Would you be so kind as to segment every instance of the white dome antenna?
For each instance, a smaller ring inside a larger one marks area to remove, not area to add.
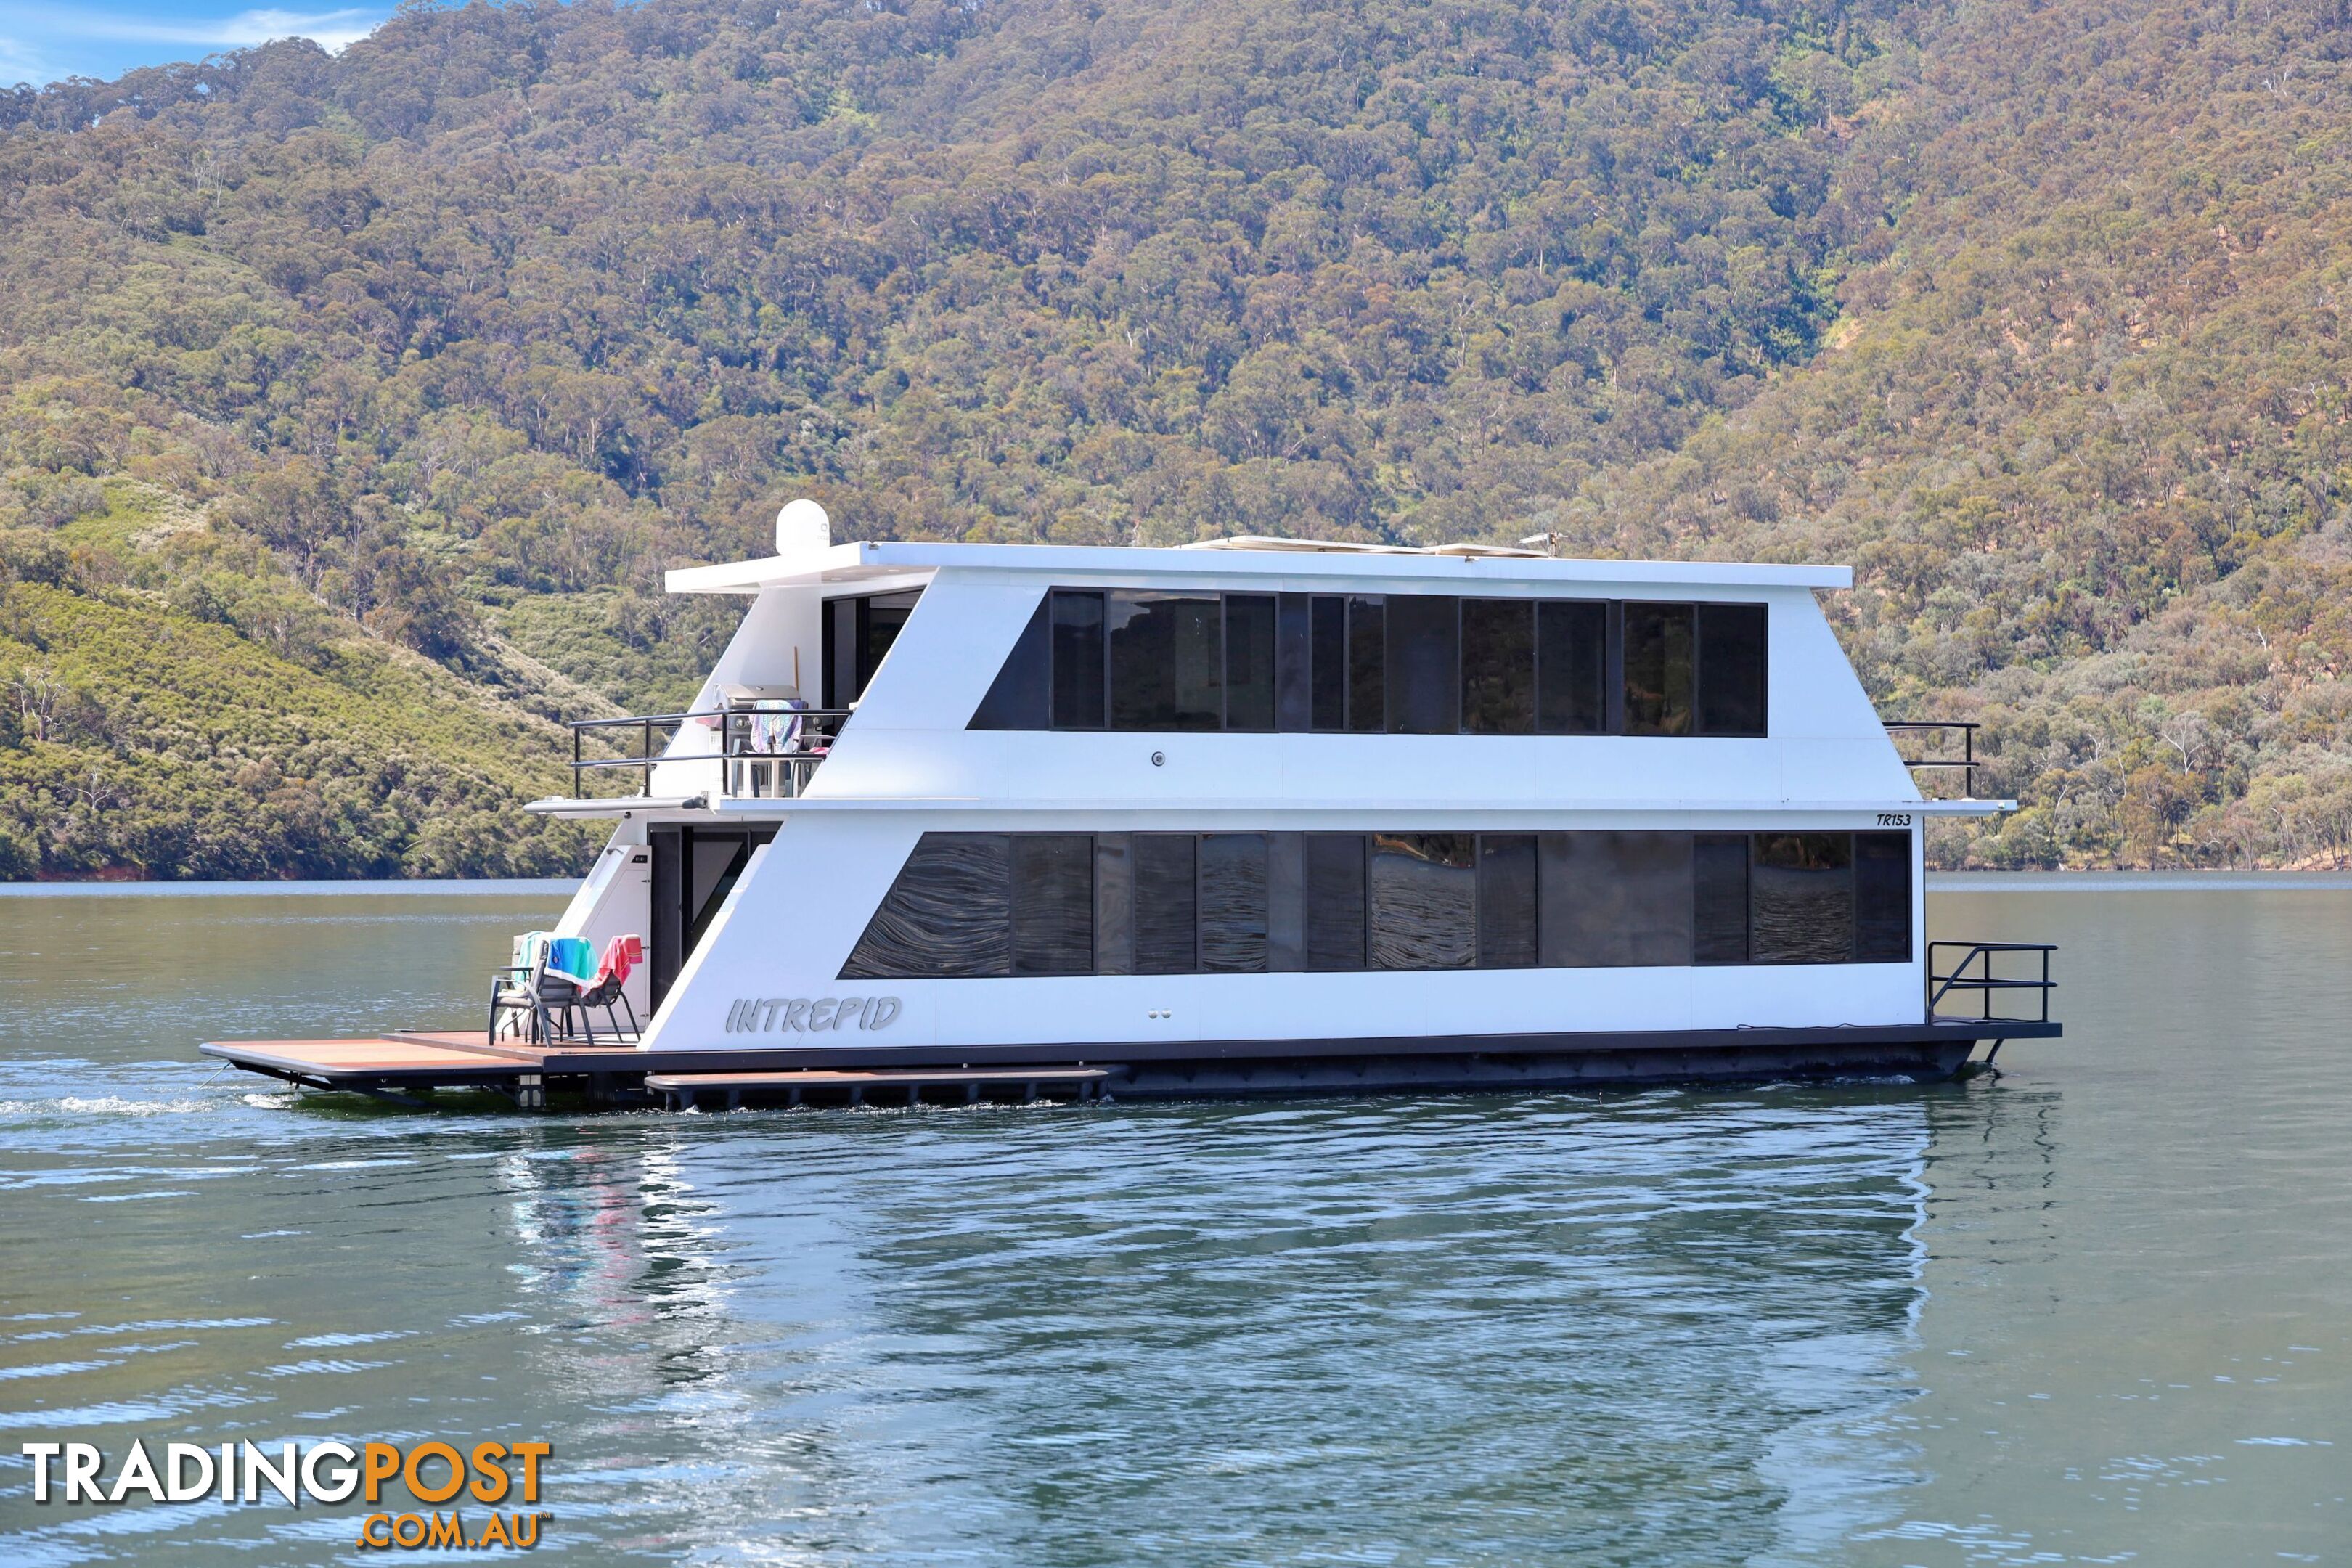
[[[777,514],[774,531],[778,555],[789,555],[824,551],[831,545],[830,516],[820,503],[809,498],[798,498],[785,504]]]

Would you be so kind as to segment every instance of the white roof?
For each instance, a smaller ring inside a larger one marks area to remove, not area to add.
[[[665,575],[667,592],[684,594],[750,594],[773,586],[861,584],[882,578],[925,577],[939,570],[1047,574],[1067,583],[1093,579],[1133,584],[1155,577],[1233,580],[1322,577],[1446,586],[1590,584],[1662,588],[1850,588],[1850,567],[1707,562],[1659,562],[1551,558],[1523,552],[1360,548],[1340,551],[1301,548],[1301,542],[1245,539],[1203,542],[1209,548],[1107,547],[907,542],[864,542],[741,562],[671,570]]]

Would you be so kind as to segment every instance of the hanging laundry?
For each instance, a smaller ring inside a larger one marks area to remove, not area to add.
[[[605,945],[595,978],[595,984],[600,987],[608,981],[625,983],[634,968],[643,961],[642,940],[637,934],[615,934]]]
[[[806,705],[797,700],[760,700],[750,705],[748,743],[750,751],[757,754],[780,754],[790,750],[798,733],[800,721],[796,712]]]

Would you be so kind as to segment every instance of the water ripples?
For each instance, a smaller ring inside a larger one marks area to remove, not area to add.
[[[155,986],[91,999],[61,966],[11,957],[0,977],[0,1429],[106,1442],[551,1439],[549,1550],[726,1563],[1004,1565],[1368,1563],[1547,1564],[2224,1563],[2244,1558],[2201,1521],[2267,1520],[2260,1560],[2352,1560],[2339,1477],[2352,1339],[2343,1316],[2344,1094],[2325,1048],[2330,1009],[2297,980],[2352,956],[2352,935],[2303,913],[2263,946],[2238,931],[2213,962],[2267,965],[2256,1030],[2215,1061],[2218,1026],[2156,984],[2201,951],[2166,927],[2130,935],[2159,957],[2135,996],[2078,985],[2072,1005],[2113,1016],[1997,1084],[1177,1105],[530,1118],[403,1111],[280,1092],[193,1063],[187,1000]],[[328,1015],[425,1024],[457,1009],[536,906],[445,925],[425,911],[346,931],[310,898],[299,919],[222,919],[235,900],[202,901],[209,996],[236,998],[222,1032],[309,1033]],[[176,1555],[228,1563],[313,1563],[349,1550],[352,1510],[229,1507],[37,1510],[0,1455],[0,1557],[44,1565]],[[2074,899],[2091,972],[2128,942]],[[70,952],[112,941],[113,910],[57,938]],[[2055,935],[2043,905],[2014,934]],[[104,1014],[108,1034],[54,1024]]]

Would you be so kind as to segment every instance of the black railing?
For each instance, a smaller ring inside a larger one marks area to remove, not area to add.
[[[575,798],[590,798],[589,781],[613,770],[635,771],[638,795],[650,795],[653,771],[659,766],[686,770],[703,784],[705,795],[737,798],[793,798],[803,794],[816,767],[824,761],[851,713],[846,710],[764,710],[730,709],[573,721],[572,794]],[[656,735],[665,747],[681,724],[700,721],[719,731],[717,751],[666,757],[656,746]],[[590,733],[612,734],[624,745],[628,730],[636,731],[636,752],[609,756],[588,755]]]
[[[2050,993],[2055,988],[2048,969],[2054,944],[1934,941],[1927,943],[1927,1014],[1928,1023],[2049,1023]],[[2031,953],[2039,955],[2039,973],[2034,979],[1996,974],[1996,954]],[[2036,994],[2038,1015],[2031,1018],[1995,1009],[1995,994],[2029,990]],[[1978,995],[1979,1010],[1946,1012],[1942,1004],[1955,992]],[[1948,968],[1939,968],[1938,954],[1941,950],[1960,950],[1961,957]]]
[[[1885,721],[1883,726],[1891,737],[1907,734],[1934,735],[1948,742],[1951,732],[1957,732],[1960,742],[1960,756],[1902,757],[1906,766],[1913,769],[1959,770],[1967,795],[1974,796],[1974,771],[1982,764],[1974,756],[1973,735],[1982,726],[1977,721]],[[1935,749],[1948,752],[1948,744]]]

